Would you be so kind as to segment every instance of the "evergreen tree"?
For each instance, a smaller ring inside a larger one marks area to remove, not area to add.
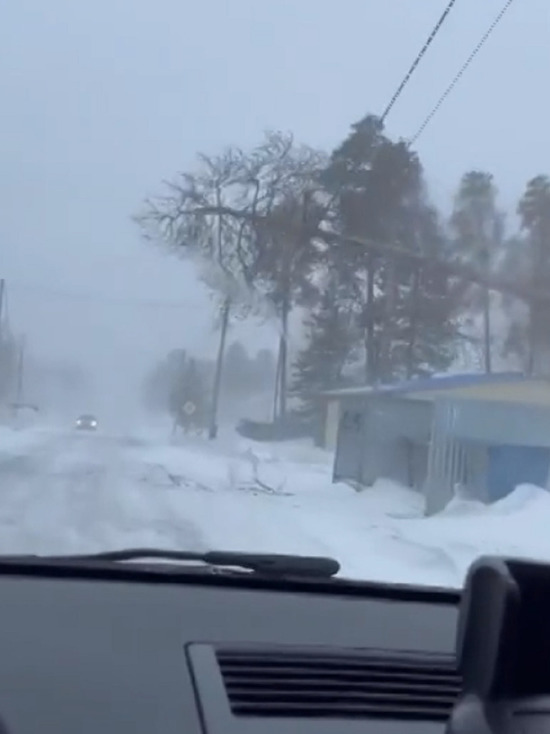
[[[482,276],[488,277],[493,273],[503,248],[503,217],[497,206],[497,192],[491,173],[479,171],[470,171],[463,175],[456,197],[450,224],[454,238],[454,253],[462,261],[474,266]],[[491,302],[489,289],[485,287],[474,287],[469,289],[470,300],[468,306],[482,313],[483,323],[483,347],[485,372],[492,372]]]
[[[311,312],[305,322],[306,332],[306,346],[298,355],[293,366],[293,378],[292,392],[301,398],[301,414],[308,418],[312,417],[317,407],[317,394],[321,391],[342,386],[345,382],[344,368],[350,361],[357,338],[350,320],[350,312],[346,313],[335,296],[334,289],[328,289],[321,295],[319,303]]]
[[[518,208],[522,229],[525,236],[522,259],[525,264],[523,269],[526,283],[530,286],[533,292],[549,292],[550,288],[550,177],[540,175],[529,181],[525,192],[520,201]],[[533,299],[528,307],[528,317],[523,340],[527,348],[527,362],[526,367],[529,372],[538,371],[548,372],[550,368],[550,308],[548,304]]]
[[[448,369],[455,357],[459,334],[457,314],[461,292],[454,287],[447,276],[438,269],[430,265],[430,261],[421,263],[404,260],[397,270],[397,292],[394,313],[393,336],[390,358],[391,376],[396,379],[424,376]],[[413,252],[441,259],[445,246],[445,241],[435,210],[421,197],[401,212],[403,229],[400,242]]]
[[[374,181],[380,174],[375,170],[377,156],[386,139],[383,135],[383,126],[377,116],[369,115],[352,126],[351,133],[332,154],[328,165],[322,175],[321,180],[332,201],[331,222],[333,228],[345,236],[360,237],[376,239],[382,236],[380,220],[381,211]],[[372,383],[378,378],[378,359],[380,336],[380,315],[377,306],[376,283],[379,270],[379,263],[372,253],[359,247],[340,243],[332,246],[327,254],[328,267],[337,272],[339,283],[345,284],[354,292],[358,326],[362,329],[365,358],[365,374],[367,382]]]
[[[352,133],[334,153],[322,180],[334,199],[333,226],[344,235],[356,237],[378,244],[377,251],[355,245],[335,245],[327,257],[342,283],[354,291],[357,323],[363,333],[367,382],[385,381],[446,368],[452,359],[457,330],[454,314],[456,298],[445,277],[424,267],[420,268],[407,253],[441,258],[444,254],[445,242],[435,211],[428,202],[420,159],[402,142],[394,143],[384,136],[379,118],[368,116],[352,128]],[[405,254],[399,257],[384,253],[384,243],[399,247]]]

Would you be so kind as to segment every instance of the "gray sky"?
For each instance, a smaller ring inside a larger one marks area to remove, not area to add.
[[[192,165],[196,151],[215,152],[228,144],[254,145],[267,127],[293,131],[300,141],[329,150],[341,141],[352,123],[368,112],[380,113],[448,1],[444,0],[204,0],[21,0],[3,3],[0,12],[0,197],[0,238],[1,272],[8,280],[11,319],[16,329],[27,334],[32,351],[47,358],[73,356],[92,367],[101,389],[110,397],[132,391],[141,372],[169,349],[182,345],[204,353],[214,347],[209,300],[190,267],[145,245],[130,218],[146,195],[158,192],[161,181]],[[436,203],[446,206],[461,174],[472,166],[494,172],[506,206],[513,207],[528,178],[550,170],[547,81],[550,59],[550,0],[517,0],[417,144]],[[503,4],[505,0],[460,0],[387,121],[389,135],[408,137],[413,134]],[[250,332],[251,344],[261,346],[272,338],[266,326]],[[139,306],[136,298],[158,303]]]

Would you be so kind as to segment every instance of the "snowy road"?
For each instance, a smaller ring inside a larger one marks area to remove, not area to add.
[[[128,451],[129,440],[100,434],[79,434],[68,432],[44,433],[43,441],[22,453],[0,458],[0,553],[32,552],[39,553],[84,552],[131,545],[147,545],[201,549],[203,545],[200,533],[196,526],[174,511],[173,497],[148,485],[141,466]]]
[[[355,578],[459,587],[470,563],[481,554],[491,553],[530,556],[550,560],[550,493],[537,487],[521,486],[512,495],[489,507],[459,498],[437,517],[423,517],[423,498],[417,493],[384,480],[360,493],[343,484],[331,484],[331,456],[304,444],[259,445],[234,440],[211,443],[192,439],[170,446],[162,432],[142,438],[52,430],[14,432],[0,430],[0,553],[81,553],[135,546],[200,550],[218,549],[334,556],[341,562],[342,575]]]
[[[336,556],[341,561],[344,575],[377,579],[403,578],[403,558],[414,564],[416,581],[440,583],[451,577],[456,584],[457,571],[444,552],[401,537],[397,528],[388,519],[387,511],[400,510],[413,517],[422,512],[417,498],[403,492],[379,502],[375,514],[353,489],[328,483],[329,467],[326,456],[296,448],[294,457],[276,457],[261,447],[244,446],[228,451],[199,442],[173,446],[113,435],[56,431],[39,433],[18,452],[0,455],[0,553],[61,553],[88,552],[132,546],[148,546],[202,550],[210,548]]]

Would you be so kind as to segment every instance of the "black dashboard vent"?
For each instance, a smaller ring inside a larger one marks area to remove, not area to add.
[[[368,718],[428,721],[446,721],[460,690],[460,677],[456,670],[454,659],[450,656],[409,653],[391,654],[367,651],[347,652],[338,654],[295,650],[254,650],[221,648],[215,651],[232,712],[237,716],[276,717]]]

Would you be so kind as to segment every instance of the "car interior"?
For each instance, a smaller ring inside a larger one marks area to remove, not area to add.
[[[178,563],[160,552],[138,553],[58,558],[37,556],[3,557],[0,561],[0,587],[3,621],[0,631],[0,714],[7,732],[22,734],[50,732],[192,734],[353,732],[508,731],[510,712],[534,726],[548,706],[548,657],[550,638],[546,614],[550,566],[503,559],[482,559],[472,567],[463,594],[453,590],[351,581],[320,572],[306,575],[304,565],[293,576],[290,564],[244,558],[242,571],[235,553],[225,565]],[[524,637],[530,642],[525,649],[517,642]],[[535,700],[537,715],[529,708]]]

